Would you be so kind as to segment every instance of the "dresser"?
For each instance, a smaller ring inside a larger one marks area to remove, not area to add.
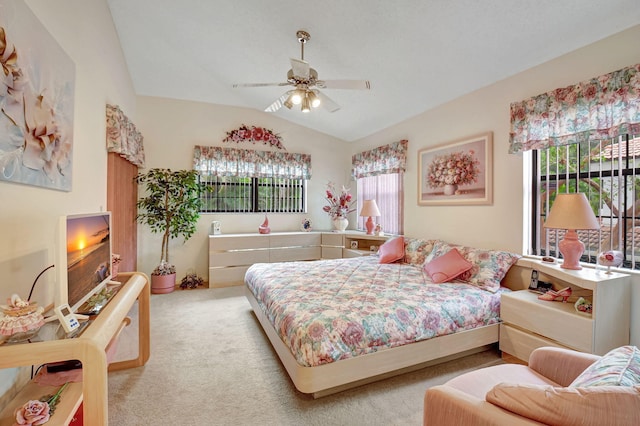
[[[266,234],[252,233],[209,235],[209,287],[221,287],[243,285],[246,270],[254,263],[267,263],[291,261],[301,261],[350,257],[374,254],[378,248],[390,236],[380,236],[368,235],[364,232],[348,231],[343,233],[335,232],[281,232]]]

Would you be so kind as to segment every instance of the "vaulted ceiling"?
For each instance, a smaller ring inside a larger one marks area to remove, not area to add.
[[[116,27],[137,94],[251,108],[263,110],[288,90],[289,86],[233,88],[234,83],[285,83],[292,58],[300,59],[302,53],[295,33],[302,28],[312,35],[304,50],[304,58],[318,72],[320,80],[351,79],[370,81],[371,90],[320,89],[342,108],[332,113],[320,108],[304,115],[299,108],[283,108],[271,114],[347,141],[359,139],[451,100],[640,23],[640,5],[637,0],[330,0],[316,2],[295,0],[108,0]]]

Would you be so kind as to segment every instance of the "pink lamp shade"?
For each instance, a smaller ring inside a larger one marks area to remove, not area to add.
[[[583,193],[573,193],[569,194],[558,194],[552,206],[544,226],[545,228],[560,229],[567,229],[564,238],[558,243],[559,250],[562,255],[564,260],[561,267],[565,269],[578,270],[582,269],[579,262],[584,250],[584,245],[578,238],[576,230],[597,230],[600,226],[590,205],[586,197]]]
[[[367,235],[372,235],[375,225],[372,218],[373,216],[377,217],[381,215],[375,200],[367,200],[363,201],[363,205],[359,215],[363,217],[369,217],[365,224],[367,231]]]

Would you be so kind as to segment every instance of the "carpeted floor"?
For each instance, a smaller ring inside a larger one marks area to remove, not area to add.
[[[117,426],[165,425],[422,425],[422,402],[425,389],[444,382],[461,373],[501,362],[499,354],[495,349],[317,399],[299,393],[292,384],[263,332],[242,292],[242,286],[222,289],[179,290],[171,294],[151,296],[151,357],[146,366],[109,374],[109,423]],[[126,358],[131,353],[136,334],[135,325],[124,333],[117,358]]]

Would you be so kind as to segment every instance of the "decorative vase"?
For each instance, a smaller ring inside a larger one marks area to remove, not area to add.
[[[454,184],[445,184],[444,189],[444,194],[447,195],[454,195],[458,188],[458,186]]]
[[[269,234],[270,232],[270,230],[268,218],[265,214],[265,218],[263,223],[259,226],[258,230],[260,234]]]
[[[343,232],[345,231],[348,225],[348,221],[346,218],[342,217],[338,217],[333,220],[333,226],[336,231]]]

